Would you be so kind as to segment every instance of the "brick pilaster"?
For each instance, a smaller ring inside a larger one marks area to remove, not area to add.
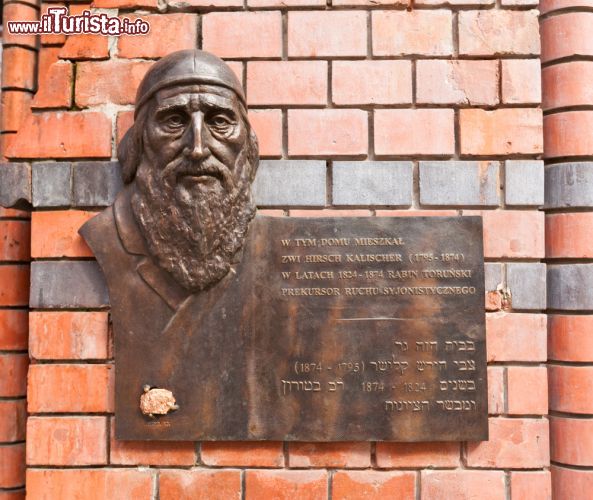
[[[584,0],[557,1],[543,0],[541,4],[542,63],[545,151],[546,256],[548,264],[548,300],[549,322],[548,330],[549,360],[548,364],[551,450],[553,493],[555,500],[582,499],[590,497],[593,486],[593,248],[590,241],[593,222],[593,171],[593,95],[590,84],[593,73],[593,42],[589,33],[593,15],[591,2]]]
[[[30,243],[30,230],[29,213],[18,210],[0,208],[0,446],[0,498],[24,499],[25,469],[25,433],[27,413],[26,398],[27,372],[29,363],[28,350],[28,310]]]
[[[28,212],[11,208],[0,208],[0,497],[18,500],[25,498],[25,434],[27,415],[26,391],[29,361],[28,350],[28,314],[30,243],[30,216]],[[39,19],[40,0],[9,0],[4,2],[3,11],[1,88],[2,106],[0,113],[0,159],[4,160],[6,150],[14,139],[23,122],[30,113],[30,106],[34,93],[37,89],[37,63],[39,47],[39,37],[34,35],[18,36],[8,32],[6,22],[15,20],[32,21]],[[30,200],[30,181],[29,164],[0,164],[0,182],[4,184],[3,192],[9,196],[0,196],[3,205],[24,208]]]

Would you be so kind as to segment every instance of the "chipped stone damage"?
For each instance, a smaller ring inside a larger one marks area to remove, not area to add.
[[[156,388],[151,388],[148,385],[144,387],[144,394],[141,395],[140,400],[140,408],[143,414],[152,417],[155,415],[165,415],[171,411],[179,409],[172,392],[166,389]]]

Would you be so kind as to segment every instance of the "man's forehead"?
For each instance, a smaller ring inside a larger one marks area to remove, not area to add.
[[[234,92],[223,87],[210,85],[193,84],[189,85],[170,87],[159,90],[155,95],[157,107],[166,107],[172,105],[186,105],[191,102],[196,104],[201,102],[224,107],[237,107],[240,102]]]

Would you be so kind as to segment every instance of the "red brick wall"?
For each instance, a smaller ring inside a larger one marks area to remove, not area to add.
[[[168,12],[160,12],[156,0],[96,0],[92,6],[130,15],[137,10],[152,26],[146,37],[43,36],[38,54],[33,40],[27,48],[20,39],[6,45],[3,87],[14,94],[13,117],[2,125],[5,156],[12,161],[30,163],[33,181],[31,230],[32,286],[45,297],[32,296],[30,317],[27,446],[27,487],[30,498],[242,498],[421,498],[548,499],[551,495],[549,470],[546,289],[543,196],[543,123],[539,82],[540,48],[536,2],[524,0],[417,1],[413,4],[356,0],[334,0],[331,6],[317,0],[229,0],[170,2]],[[263,210],[279,216],[358,215],[391,216],[483,214],[487,276],[487,322],[490,440],[482,443],[148,443],[116,441],[113,437],[113,358],[108,309],[98,290],[86,290],[83,300],[64,284],[75,268],[85,279],[92,275],[92,254],[77,234],[78,226],[109,202],[117,188],[111,165],[117,142],[131,122],[135,88],[152,60],[176,49],[197,47],[209,50],[228,60],[243,82],[264,161],[258,179],[258,199]],[[375,174],[394,183],[388,188],[370,182]],[[278,170],[285,174],[286,191],[273,179]],[[38,60],[38,90],[30,71]],[[290,197],[297,185],[303,189],[301,198]],[[79,12],[87,5],[76,3],[70,10]],[[99,185],[104,194],[88,194]]]

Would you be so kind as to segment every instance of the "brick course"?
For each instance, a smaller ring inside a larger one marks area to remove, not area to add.
[[[71,204],[71,164],[62,162],[33,163],[32,170],[32,203],[34,207],[44,207],[67,206]]]
[[[548,293],[548,307],[551,309],[570,310],[568,311],[583,310],[588,311],[593,310],[593,290],[587,285],[593,281],[593,264],[567,264],[565,265],[549,265],[547,271]]]
[[[412,102],[412,69],[411,62],[402,60],[396,61],[384,60],[386,61],[333,61],[332,66],[332,100],[335,105],[342,105],[404,104]]]
[[[193,469],[188,471],[182,470],[163,470],[159,475],[159,491],[161,500],[190,500],[231,499],[239,500],[241,496],[241,472],[237,470],[221,470]]]
[[[510,263],[506,265],[507,273],[507,285],[512,295],[512,304],[514,309],[533,310],[542,310],[546,308],[546,265],[538,263]]]
[[[510,59],[501,61],[502,74],[501,77],[501,87],[502,99],[505,104],[539,104],[542,98],[540,72],[540,62],[536,59]]]
[[[27,350],[27,322],[28,316],[27,311],[20,309],[6,309],[0,311],[0,329],[3,333],[0,337],[0,350],[5,351],[23,351]]]
[[[476,56],[500,54],[511,54],[536,55],[540,53],[537,17],[539,13],[535,10],[525,11],[495,10],[467,11],[459,13],[459,48],[460,54]]]
[[[2,99],[1,108],[2,114],[0,124],[3,130],[9,132],[17,132],[23,120],[28,114],[31,103],[32,97],[30,93],[16,90],[6,90],[2,92],[1,99]]]
[[[289,104],[312,105],[324,105],[327,100],[327,63],[322,61],[263,61],[247,63],[247,97],[249,105],[274,105]]]
[[[139,470],[135,468],[77,469],[59,469],[29,468],[27,474],[27,491],[30,496],[41,499],[62,498],[75,498],[80,497],[92,500],[99,500],[109,498],[115,500],[125,500],[131,498],[150,498],[153,493],[153,472],[147,469]]]
[[[306,109],[300,110],[288,110],[288,154],[293,157],[304,156],[333,156],[337,157],[344,156],[362,156],[366,155],[368,144],[368,116],[366,112],[356,109],[335,109],[313,110]]]
[[[114,408],[113,401],[113,386],[114,374],[112,365],[103,365],[95,364],[91,365],[57,364],[34,364],[29,368],[27,400],[29,413],[97,413],[112,412]]]
[[[108,430],[106,417],[88,416],[90,417],[29,417],[27,427],[27,464],[32,465],[74,466],[91,465],[103,465],[107,463],[107,448],[106,439]]]
[[[562,464],[590,467],[593,465],[593,419],[589,418],[571,418],[558,416],[550,418],[551,457],[553,461]]]
[[[458,206],[470,206],[474,205],[489,206],[499,206],[499,164],[495,162],[419,162],[420,202],[427,206],[443,205]]]
[[[8,157],[16,158],[109,158],[111,154],[111,123],[105,114],[98,112],[48,112],[41,115],[32,115],[23,123],[21,130],[11,148],[6,153]]]
[[[328,475],[327,471],[315,470],[248,470],[245,475],[245,492],[246,498],[253,499],[273,496],[279,500],[288,500],[292,498],[312,499],[325,497],[327,491]]]
[[[94,308],[107,306],[109,302],[105,281],[97,263],[89,261],[39,261],[33,263],[31,267],[31,283],[30,306],[36,308]]]
[[[333,475],[332,479],[333,493],[336,497],[351,500],[367,497],[383,498],[388,497],[410,500],[415,499],[416,489],[415,481],[416,479],[416,474],[412,472],[401,472],[397,471],[385,472],[373,471],[369,472],[365,471],[339,471]]]
[[[376,445],[376,454],[377,466],[381,468],[424,467],[430,466],[439,467],[458,467],[460,460],[460,448],[459,443],[393,443],[383,442]]]
[[[80,207],[98,207],[106,206],[112,203],[123,185],[120,165],[116,162],[105,162],[101,163],[93,162],[81,162],[73,165],[72,176],[72,205]]]
[[[543,97],[542,106],[544,110],[572,106],[587,105],[593,101],[593,91],[586,82],[593,78],[593,62],[587,61],[573,61],[575,62],[560,63],[544,68],[542,72],[543,84],[546,89],[546,92]]]
[[[375,151],[377,155],[394,155],[410,157],[416,155],[438,155],[451,156],[455,150],[454,125],[454,112],[450,109],[379,109],[374,112],[374,133]]]
[[[467,498],[478,497],[485,500],[498,500],[504,498],[505,494],[505,486],[504,473],[501,471],[436,471],[426,470],[421,472],[421,498],[430,499],[445,499],[449,495],[461,498]]]
[[[214,53],[221,57],[249,58],[280,57],[282,52],[281,29],[282,18],[279,12],[269,11],[271,12],[244,12],[222,13],[211,13],[204,16],[202,23],[203,49]],[[257,32],[257,36],[252,35]]]
[[[255,467],[269,467],[278,468],[284,465],[283,443],[268,441],[259,443],[239,442],[226,443],[224,442],[216,442],[202,443],[201,450],[201,458],[204,463],[211,466],[232,466]]]
[[[35,359],[60,360],[87,359],[104,360],[110,357],[109,348],[108,313],[104,312],[86,312],[78,311],[42,312],[30,312],[29,319],[30,334],[29,345],[30,356]]]
[[[269,160],[260,162],[259,173],[253,186],[255,200],[260,205],[324,205],[326,200],[326,187],[325,183],[326,171],[325,162],[308,160],[296,161],[278,161]]]
[[[371,467],[371,462],[370,443],[363,442],[311,443],[300,443],[296,442],[289,444],[289,463],[290,467],[339,468],[356,468]]]
[[[542,161],[522,160],[507,160],[505,163],[505,203],[510,206],[539,206],[544,204],[544,166]]]
[[[583,315],[549,314],[549,331],[550,333],[548,347],[550,360],[585,362],[593,362],[593,342],[588,333],[593,325],[593,316],[587,315]]]
[[[173,51],[194,48],[197,37],[197,17],[192,14],[169,14],[165,15],[135,16],[127,16],[132,22],[139,17],[150,24],[150,33],[144,36],[123,36],[118,38],[118,56],[125,58],[156,58],[161,57]]]
[[[289,57],[360,56],[365,56],[367,52],[367,15],[361,11],[319,11],[301,12],[295,11],[288,14],[288,22],[287,33]],[[327,31],[332,32],[333,36],[326,36]]]
[[[38,109],[49,108],[69,108],[72,103],[72,85],[74,72],[72,64],[64,62],[56,62],[49,67],[45,77],[44,84],[40,90],[36,95],[32,103],[32,108]]]
[[[526,109],[500,109],[491,111],[478,109],[465,109],[460,111],[460,133],[461,153],[465,155],[500,155],[523,154],[537,154],[543,151],[541,110],[528,108]]]
[[[372,52],[374,56],[394,56],[418,54],[436,56],[443,56],[453,54],[452,13],[447,10],[426,11],[422,10],[414,10],[410,12],[398,11],[372,11]],[[421,37],[417,33],[422,33]]]
[[[572,56],[589,56],[593,54],[593,42],[590,37],[582,36],[586,32],[587,26],[590,26],[593,19],[593,13],[589,12],[575,12],[571,13],[565,13],[545,19],[541,22],[542,41],[542,62],[546,63],[550,61]]]
[[[499,361],[546,362],[546,316],[542,314],[522,313],[505,313],[500,312],[486,315],[487,347],[489,361]]]
[[[412,162],[388,162],[333,162],[333,185],[332,200],[334,205],[395,205],[410,206],[412,202]]]
[[[83,108],[95,105],[110,103],[123,105],[128,104],[133,104],[138,86],[151,64],[150,62],[134,62],[123,60],[116,61],[82,62],[77,64],[75,101],[77,106]],[[126,74],[126,79],[112,78],[117,74]]]
[[[104,36],[93,34],[80,34],[67,37],[66,42],[59,50],[59,58],[63,59],[67,59],[75,61],[82,60],[103,60],[109,58],[109,48],[108,39]]]
[[[497,61],[491,60],[419,60],[416,64],[417,102],[425,104],[453,104],[478,105],[496,105],[499,100],[498,82],[499,78],[499,66]],[[474,77],[479,74],[479,78]]]

